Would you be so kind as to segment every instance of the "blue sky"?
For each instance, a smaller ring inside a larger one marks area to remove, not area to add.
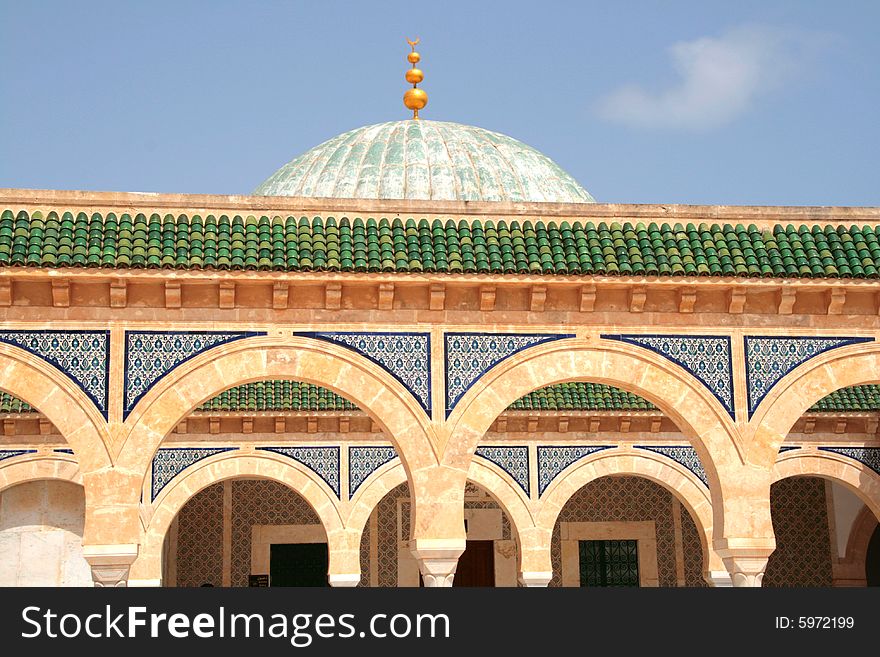
[[[0,11],[0,187],[237,194],[248,193],[286,161],[326,139],[354,127],[408,117],[402,103],[408,37],[420,36],[428,104],[422,118],[468,123],[509,134],[545,152],[578,179],[599,202],[880,206],[880,39],[880,3],[873,1],[762,0],[665,2],[457,2],[225,1],[67,2],[3,0]]]

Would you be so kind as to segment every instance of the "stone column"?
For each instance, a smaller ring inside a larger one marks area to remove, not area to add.
[[[83,545],[83,556],[91,567],[92,575],[96,587],[127,587],[129,575],[131,565],[138,556],[138,544],[122,544],[120,545]]]
[[[138,555],[141,538],[141,525],[138,502],[144,474],[116,468],[109,468],[83,474],[86,506],[83,539],[83,556],[90,565],[95,586],[109,587],[127,586],[131,567]]]
[[[465,549],[466,543],[465,539],[417,539],[410,542],[411,550],[419,565],[425,587],[452,587],[454,576],[457,567],[458,559]]]

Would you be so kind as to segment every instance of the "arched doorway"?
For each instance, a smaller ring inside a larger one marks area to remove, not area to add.
[[[553,573],[549,586],[639,586],[646,587],[705,586],[703,547],[697,527],[689,512],[670,491],[658,484],[642,477],[623,474],[618,476],[605,476],[589,482],[572,495],[559,512],[552,535],[551,550]]]
[[[165,538],[163,578],[167,585],[184,587],[205,586],[328,586],[329,558],[327,536],[317,513],[303,497],[280,482],[254,478],[240,478],[215,483],[197,493],[179,511]]]

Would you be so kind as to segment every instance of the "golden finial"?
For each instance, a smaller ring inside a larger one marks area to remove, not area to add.
[[[408,61],[412,64],[412,68],[406,72],[405,79],[414,86],[404,94],[404,105],[409,109],[413,110],[413,120],[419,120],[419,111],[426,106],[428,98],[426,92],[421,89],[417,88],[418,83],[422,82],[424,78],[423,72],[415,66],[420,60],[420,54],[415,50],[415,46],[420,43],[420,38],[417,37],[414,42],[406,38],[407,43],[411,46],[412,50],[407,56]]]

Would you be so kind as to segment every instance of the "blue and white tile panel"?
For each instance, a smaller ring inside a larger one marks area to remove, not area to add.
[[[857,461],[865,465],[880,476],[880,447],[819,447],[818,450],[839,454]]]
[[[356,352],[383,368],[402,384],[416,399],[422,408],[430,415],[431,411],[431,349],[430,334],[425,332],[297,332],[294,335],[322,340],[337,344]]]
[[[498,446],[479,446],[474,454],[493,463],[509,474],[528,496],[530,495],[530,475],[528,446],[520,446],[502,447]]]
[[[552,341],[575,337],[575,334],[529,334],[507,333],[468,333],[450,332],[444,334],[444,358],[446,393],[445,397],[446,413],[447,418],[463,395],[490,369],[507,358],[530,347]]]
[[[0,341],[22,348],[49,363],[66,375],[82,389],[106,419],[108,405],[110,332],[105,330],[69,330],[63,331],[41,330],[8,330],[0,332]]]
[[[688,446],[656,446],[636,445],[634,449],[641,449],[651,451],[662,455],[682,465],[698,477],[708,489],[709,485],[707,475],[695,449]]]
[[[547,488],[558,475],[569,466],[586,457],[603,450],[614,449],[614,445],[604,445],[600,446],[537,446],[538,492],[539,496],[543,495]]]
[[[18,450],[0,450],[0,461],[11,458],[27,454],[32,454],[37,453],[37,450],[29,449],[20,449]]]
[[[382,466],[391,461],[398,458],[396,451],[393,447],[383,446],[349,446],[348,451],[349,485],[349,498],[352,498],[362,483],[374,472]]]
[[[125,360],[123,416],[127,417],[140,399],[163,377],[175,368],[192,358],[214,347],[245,338],[266,335],[266,332],[174,331],[125,331]]]
[[[340,446],[307,446],[305,447],[258,447],[257,450],[273,452],[290,458],[309,468],[322,478],[333,491],[339,499],[340,495]]]
[[[600,336],[605,339],[621,341],[648,349],[679,365],[699,380],[719,401],[731,417],[735,418],[735,410],[731,346],[730,336],[659,335],[623,334],[609,334]]]
[[[182,447],[180,448],[162,448],[158,450],[152,461],[151,490],[151,501],[155,500],[163,488],[185,469],[197,462],[220,453],[237,450],[237,447],[210,448],[196,448]]]
[[[812,358],[832,349],[855,344],[873,341],[873,338],[859,337],[809,337],[745,336],[744,343],[749,418],[753,415],[758,406],[775,384],[795,368]]]

